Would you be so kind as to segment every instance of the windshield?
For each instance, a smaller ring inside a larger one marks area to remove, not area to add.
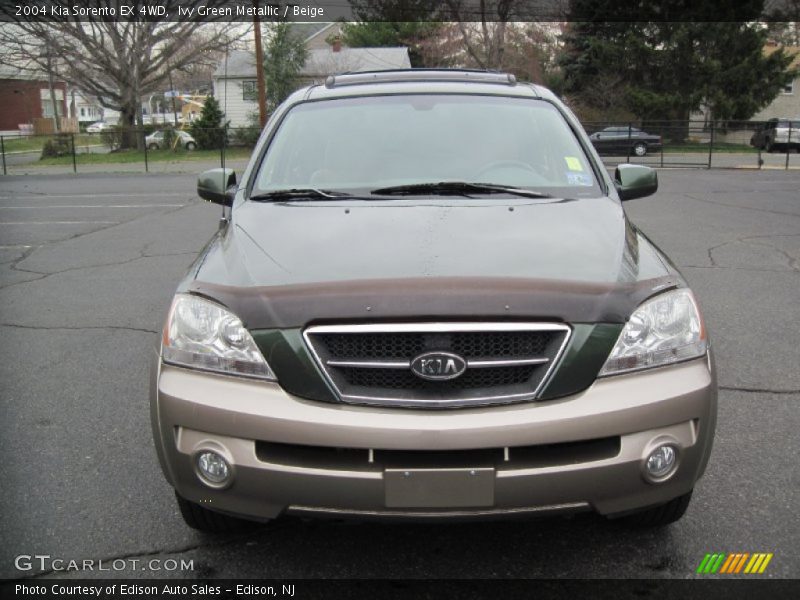
[[[548,102],[532,99],[469,95],[398,95],[339,99],[299,104],[290,110],[276,132],[256,176],[253,195],[293,189],[314,189],[332,191],[366,192],[398,186],[446,182],[484,183],[529,189],[559,197],[598,196],[601,192],[584,152],[560,112]]]

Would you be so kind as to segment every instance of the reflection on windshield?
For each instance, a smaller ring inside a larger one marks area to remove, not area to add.
[[[340,99],[305,103],[292,108],[275,134],[258,174],[254,194],[290,189],[366,190],[449,181],[472,182],[528,189],[555,196],[597,196],[600,191],[588,161],[579,143],[556,108],[541,100],[503,97],[442,95],[406,95]]]

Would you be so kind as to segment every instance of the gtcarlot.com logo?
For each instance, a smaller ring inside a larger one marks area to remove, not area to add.
[[[140,560],[132,558],[107,560],[81,559],[66,559],[54,557],[50,555],[37,554],[35,555],[18,555],[13,563],[18,571],[27,571],[38,570],[42,572],[58,571],[137,571],[141,570],[160,571],[194,571],[193,560],[159,559]]]
[[[696,570],[697,574],[760,574],[764,573],[773,556],[773,553],[748,553],[707,553]]]

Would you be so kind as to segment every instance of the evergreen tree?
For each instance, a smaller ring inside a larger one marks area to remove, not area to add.
[[[421,46],[423,42],[436,34],[441,27],[441,23],[429,22],[399,21],[395,22],[381,21],[364,21],[366,22],[347,23],[342,26],[342,40],[345,45],[355,48],[370,47],[390,47],[407,46],[412,67],[422,67],[426,66]]]
[[[294,91],[300,86],[299,75],[307,59],[308,53],[304,41],[292,33],[291,23],[279,22],[271,25],[269,41],[265,49],[264,70],[268,111],[272,111]]]
[[[793,78],[787,69],[792,59],[780,50],[766,56],[763,51],[768,33],[756,22],[743,20],[742,15],[761,14],[764,0],[743,0],[728,12],[719,7],[693,6],[685,0],[671,0],[659,3],[648,14],[646,5],[637,12],[638,22],[625,21],[625,5],[612,0],[573,0],[570,5],[572,13],[586,20],[571,24],[564,37],[565,51],[561,61],[564,77],[564,91],[590,106],[606,102],[596,92],[604,82],[612,81],[625,108],[644,120],[677,120],[688,124],[690,113],[706,105],[716,121],[747,119],[774,99],[784,85]],[[669,14],[683,14],[683,21],[661,20]],[[593,10],[606,16],[604,21],[591,19]],[[675,137],[686,136],[684,131]]]
[[[200,149],[220,149],[226,143],[227,131],[229,125],[229,121],[223,122],[224,115],[216,98],[209,96],[205,102],[200,117],[192,123],[190,128],[191,134],[195,139]]]

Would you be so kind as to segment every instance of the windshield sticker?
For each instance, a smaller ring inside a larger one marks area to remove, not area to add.
[[[592,186],[592,181],[590,175],[582,173],[567,172],[567,179],[570,185],[588,186]]]
[[[580,161],[577,157],[569,156],[564,157],[564,158],[568,167],[570,171],[584,171]]]

